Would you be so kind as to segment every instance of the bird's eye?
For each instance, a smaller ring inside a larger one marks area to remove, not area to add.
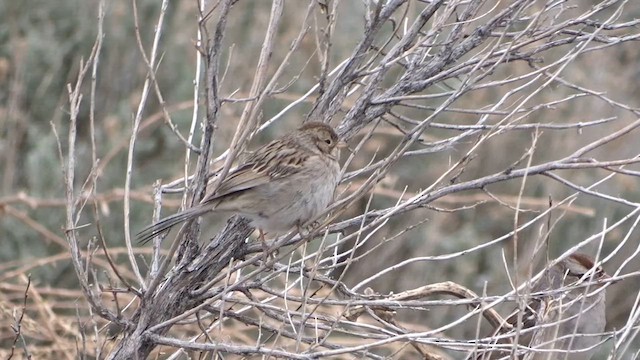
[[[570,270],[568,270],[567,273],[568,277],[569,276],[580,278],[583,274],[581,274],[574,272]]]
[[[331,145],[332,144],[332,140],[330,139],[326,139],[325,142],[326,144]]]

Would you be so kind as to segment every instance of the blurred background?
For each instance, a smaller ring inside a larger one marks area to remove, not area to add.
[[[63,135],[68,129],[68,83],[75,82],[81,62],[89,56],[97,34],[96,23],[98,0],[64,0],[54,1],[0,1],[0,250],[0,348],[12,345],[14,334],[10,328],[15,308],[23,303],[27,273],[32,277],[32,300],[55,315],[56,320],[41,331],[37,323],[24,325],[33,339],[45,344],[53,339],[52,332],[72,337],[76,314],[87,316],[75,273],[69,261],[63,231],[65,216],[61,161],[53,128]],[[516,222],[523,225],[550,205],[576,192],[545,177],[538,176],[502,183],[486,189],[501,199],[501,203],[479,191],[458,193],[435,201],[431,206],[394,218],[358,251],[360,255],[378,245],[365,260],[352,263],[342,280],[350,287],[394,264],[413,257],[444,255],[462,251],[498,238],[513,230],[516,199],[522,187],[521,211]],[[533,257],[534,245],[548,240],[548,255],[553,258],[631,213],[630,206],[582,194],[568,206],[520,232],[517,243],[511,237],[486,248],[450,259],[417,261],[389,273],[368,284],[377,293],[398,292],[441,281],[453,281],[480,293],[503,294],[510,290],[503,255],[509,271],[525,277],[543,267],[546,250]],[[131,1],[108,1],[96,88],[95,111],[95,139],[100,164],[96,206],[106,237],[118,262],[125,259],[123,232],[123,186],[132,124],[147,71],[135,38]],[[194,46],[197,27],[196,1],[170,2],[161,43],[161,58],[156,77],[173,121],[184,135],[188,132],[193,112],[193,84],[198,54]],[[152,184],[159,179],[165,184],[182,176],[186,149],[164,123],[156,96],[150,96],[135,151],[131,219],[134,232],[150,223]],[[566,130],[541,129],[532,160],[534,164],[564,157],[636,119],[630,113],[593,97],[579,97],[531,112],[521,123],[569,124],[610,118],[615,120],[596,126]],[[578,56],[562,73],[563,78],[630,107],[640,107],[640,47],[635,41]],[[246,98],[253,77],[271,6],[267,1],[239,1],[234,7],[225,37],[222,60],[225,76],[221,85],[223,97]],[[435,183],[454,161],[475,144],[470,142],[425,156],[407,158],[394,165],[386,178],[367,196],[341,216],[345,219],[361,214],[367,206],[373,209],[391,207],[404,192],[407,197]],[[502,171],[518,161],[532,145],[535,129],[496,133],[476,151],[457,181],[465,181]],[[269,119],[316,84],[320,68],[315,40],[309,35],[289,62],[291,85],[263,105],[261,119]],[[626,235],[630,239],[603,267],[609,272],[631,273],[640,269],[640,259],[628,257],[640,245],[632,217],[602,238],[579,251],[595,255],[601,243],[601,258],[613,252]],[[337,21],[331,63],[335,65],[348,56],[361,37],[365,13],[361,1],[342,1]],[[608,289],[608,330],[618,329],[626,325],[640,287],[637,278],[630,278]],[[358,169],[390,152],[402,136],[391,125],[382,123],[350,164],[349,170]],[[307,2],[288,2],[278,34],[273,64],[279,64],[299,30]],[[399,312],[399,318],[420,328],[436,328],[467,312],[465,306],[451,306]],[[91,171],[89,102],[87,98],[79,112],[78,147],[78,182],[82,184]],[[314,97],[290,110],[283,119],[251,141],[252,149],[299,125],[313,103]],[[214,157],[228,148],[244,104],[229,102],[222,106]],[[137,1],[142,44],[149,53],[160,8],[159,0]],[[638,131],[587,155],[602,160],[628,158],[638,155]],[[634,202],[640,201],[637,177],[620,175],[597,186],[595,190]],[[453,107],[479,109],[494,103],[508,88],[490,87],[465,94]],[[529,106],[571,97],[575,91],[567,86],[552,85],[532,96]],[[582,186],[589,186],[609,174],[599,169],[562,171],[563,176]],[[448,111],[435,122],[460,125],[476,123],[477,114]],[[489,79],[502,79],[530,71],[526,62],[500,67]],[[426,130],[422,139],[433,142],[453,136],[460,131],[433,127]],[[475,326],[458,326],[444,335],[465,339],[474,338]],[[640,2],[627,2],[621,22],[640,17]],[[96,235],[92,211],[85,211],[87,227],[79,231],[87,240]],[[164,215],[178,211],[180,195],[166,196]],[[427,117],[432,111],[400,108],[398,112],[418,120]],[[568,49],[559,48],[547,53],[544,64],[563,56]],[[226,219],[207,220],[207,231],[213,234]],[[426,107],[439,106],[438,98],[419,101]],[[612,342],[603,347],[599,358],[606,358]],[[505,316],[513,305],[507,304],[497,309]],[[598,1],[582,1],[585,9]],[[512,261],[516,253],[521,261],[516,267]],[[364,131],[349,142],[354,146]],[[342,104],[346,112],[353,98]],[[456,84],[443,84],[435,92]]]

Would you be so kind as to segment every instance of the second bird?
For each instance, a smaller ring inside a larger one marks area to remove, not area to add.
[[[606,324],[605,309],[605,291],[601,288],[611,279],[601,267],[596,265],[592,258],[583,254],[572,254],[546,271],[542,278],[531,289],[532,293],[547,293],[546,296],[533,298],[526,306],[520,317],[517,310],[506,320],[514,329],[510,333],[495,338],[498,344],[484,353],[477,355],[476,360],[486,359],[561,360],[589,360],[596,351]],[[518,346],[510,344],[508,337],[515,339],[516,332],[519,332]],[[573,287],[581,283],[581,279],[591,283],[590,287]],[[523,354],[516,356],[513,350]]]

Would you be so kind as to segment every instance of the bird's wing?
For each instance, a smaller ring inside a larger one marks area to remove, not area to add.
[[[285,178],[300,171],[310,154],[293,147],[286,143],[278,142],[273,142],[259,149],[247,159],[245,163],[231,171],[211,196],[206,196],[205,201],[210,201],[238,192],[268,183],[274,180]],[[215,181],[213,177],[210,182]]]

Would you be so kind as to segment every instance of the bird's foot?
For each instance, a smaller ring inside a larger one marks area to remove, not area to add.
[[[318,220],[303,226],[299,225],[297,225],[297,230],[301,238],[303,238],[307,237],[314,231],[319,228],[322,224]]]

